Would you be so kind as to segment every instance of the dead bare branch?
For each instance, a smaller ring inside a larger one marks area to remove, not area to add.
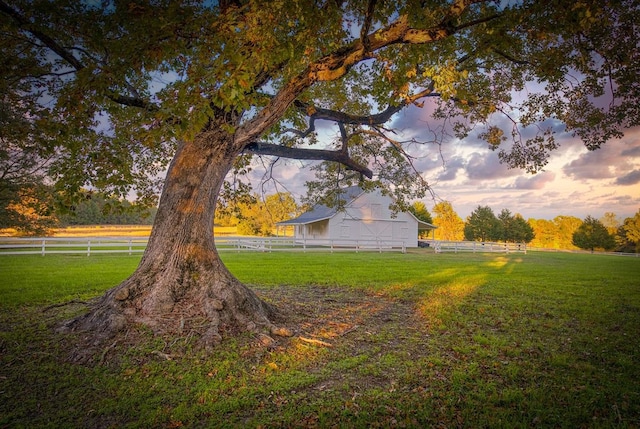
[[[245,148],[245,153],[273,156],[293,159],[306,160],[317,160],[337,162],[344,165],[350,169],[358,172],[369,178],[373,178],[373,173],[368,167],[358,163],[348,156],[350,155],[343,151],[337,151],[313,149],[285,147],[280,145],[261,142],[253,142]]]

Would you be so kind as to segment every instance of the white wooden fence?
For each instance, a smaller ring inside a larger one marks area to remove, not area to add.
[[[220,250],[230,249],[235,250],[251,250],[272,252],[273,251],[287,251],[296,250],[304,252],[323,251],[337,252],[344,251],[358,252],[363,251],[369,251],[386,252],[395,251],[405,253],[407,248],[405,242],[401,240],[361,240],[339,239],[299,239],[279,237],[275,238],[249,237],[228,237],[224,238],[216,238],[216,247]]]
[[[593,252],[586,250],[575,250],[540,248],[528,246],[524,243],[509,243],[487,242],[457,241],[426,240],[430,247],[437,253],[447,252],[462,253],[466,252],[479,253],[485,252],[498,253],[515,253],[540,252],[570,253],[608,255],[613,256],[630,256],[640,258],[640,253],[607,252],[601,251]]]
[[[48,254],[85,254],[89,256],[93,254],[108,253],[125,253],[129,254],[142,253],[147,245],[148,237],[73,237],[67,238],[51,237],[29,238],[0,237],[0,255],[27,255],[38,254],[44,256]],[[304,252],[321,251],[337,252],[342,251],[369,251],[386,252],[391,251],[406,252],[405,241],[352,240],[299,240],[291,238],[247,237],[225,237],[215,237],[216,247],[218,251],[254,251],[263,252],[286,251],[300,251]]]
[[[60,238],[54,237],[24,238],[0,237],[0,255],[20,255],[39,254],[43,256],[47,254],[85,254],[89,257],[91,254],[106,253],[127,253],[130,255],[136,253],[141,253],[145,250],[148,241],[148,237],[78,237]]]
[[[482,253],[486,252],[497,253],[527,253],[527,247],[525,243],[508,243],[486,242],[464,241],[447,241],[433,240],[429,242],[430,247],[433,247],[436,253],[448,252],[452,252],[456,253],[463,252]]]
[[[137,254],[144,252],[149,237],[72,237],[68,238],[52,237],[30,238],[0,237],[0,255],[7,255],[86,254],[116,253]],[[312,252],[316,251],[333,252],[347,251],[354,252],[407,252],[407,247],[403,241],[349,240],[319,240],[311,239],[301,240],[283,237],[250,237],[216,236],[216,248],[220,251],[249,251],[264,252],[291,251]],[[591,253],[587,251],[532,248],[522,243],[506,243],[484,242],[427,240],[428,246],[437,253],[451,252],[458,253],[481,253],[485,252],[498,253],[525,253],[532,251],[582,253]],[[599,254],[640,257],[639,253],[595,252]]]

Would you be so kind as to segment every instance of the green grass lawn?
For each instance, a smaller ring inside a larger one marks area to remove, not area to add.
[[[512,255],[478,254],[436,254],[420,250],[408,254],[346,253],[223,253],[223,257],[230,270],[267,300],[282,309],[296,335],[265,347],[252,335],[226,340],[208,355],[193,347],[195,340],[187,334],[179,338],[158,338],[141,329],[128,344],[125,340],[110,344],[90,365],[68,362],[69,350],[75,338],[54,333],[51,326],[84,309],[82,303],[120,282],[134,270],[140,257],[116,255],[72,256],[0,256],[0,427],[552,427],[640,427],[640,259],[587,254],[535,253]]]

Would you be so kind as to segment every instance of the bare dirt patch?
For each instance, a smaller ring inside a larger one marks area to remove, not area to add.
[[[294,338],[300,337],[322,341],[329,347],[336,347],[348,345],[355,346],[366,338],[381,335],[392,335],[391,342],[406,337],[406,331],[422,330],[423,324],[416,311],[413,303],[392,299],[384,295],[346,288],[317,286],[301,287],[280,286],[282,287],[254,288],[263,299],[275,305],[282,313],[284,323],[294,331]]]

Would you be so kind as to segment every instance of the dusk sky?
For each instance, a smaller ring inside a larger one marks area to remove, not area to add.
[[[427,198],[423,200],[429,210],[439,201],[446,200],[451,202],[456,212],[464,219],[479,205],[489,205],[497,215],[505,207],[513,213],[520,213],[524,218],[551,219],[559,215],[571,215],[582,219],[588,215],[599,218],[606,212],[614,212],[622,222],[626,217],[632,217],[640,208],[640,128],[626,130],[623,139],[610,141],[598,150],[591,152],[586,149],[580,140],[567,133],[560,133],[555,137],[561,145],[553,154],[543,172],[533,175],[518,169],[510,169],[499,162],[497,152],[493,152],[473,133],[463,141],[452,139],[443,142],[440,148],[432,144],[413,148],[411,153],[420,157],[415,164],[432,186],[436,199]],[[393,125],[397,130],[403,130],[401,137],[428,141],[438,124],[428,117],[427,110],[412,107],[400,113],[394,118]],[[306,194],[305,182],[313,178],[313,174],[308,168],[308,163],[281,161],[279,167],[274,170],[274,177],[297,198]],[[337,133],[337,129],[325,129],[326,134]],[[562,124],[550,124],[562,131]],[[266,193],[274,193],[273,188],[266,188]]]

